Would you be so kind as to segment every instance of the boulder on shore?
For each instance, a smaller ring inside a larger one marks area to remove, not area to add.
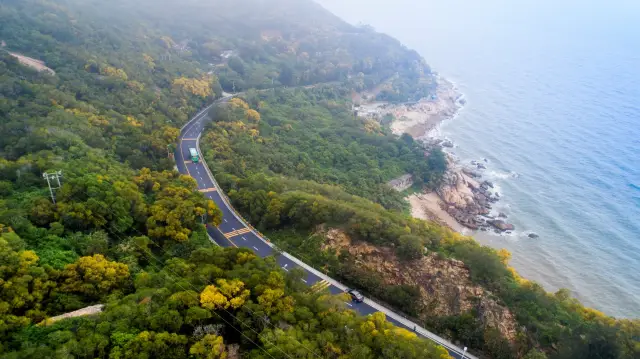
[[[486,222],[492,225],[496,228],[502,231],[511,231],[515,229],[515,225],[507,223],[506,222],[502,220],[497,219],[495,220],[488,221]]]
[[[478,178],[482,176],[478,173],[472,170],[465,168],[463,168],[462,171],[465,174],[473,178]]]
[[[538,238],[539,236],[539,235],[533,232],[531,233],[530,234],[529,232],[528,237],[533,239],[535,238]]]

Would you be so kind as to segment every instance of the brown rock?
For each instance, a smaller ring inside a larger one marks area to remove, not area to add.
[[[486,222],[492,225],[496,228],[502,231],[511,231],[515,229],[514,225],[512,224],[507,223],[502,220],[497,219],[495,220],[491,220]]]
[[[416,286],[420,289],[422,304],[425,309],[420,315],[419,319],[423,320],[430,316],[443,316],[458,315],[476,309],[479,318],[484,326],[490,326],[498,329],[507,340],[513,341],[515,337],[515,329],[517,324],[513,315],[509,310],[492,299],[492,295],[481,287],[472,283],[469,270],[463,262],[458,260],[443,258],[432,252],[421,259],[408,263],[400,262],[392,248],[384,247],[376,247],[366,243],[353,241],[341,230],[319,226],[317,231],[325,237],[324,249],[338,252],[346,250],[357,259],[358,266],[376,273],[380,275],[386,285],[398,285],[403,284]],[[473,221],[474,217],[467,217],[468,221]]]

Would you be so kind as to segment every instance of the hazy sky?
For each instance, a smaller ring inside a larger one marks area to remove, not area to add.
[[[485,28],[495,22],[502,24],[501,32],[510,26],[517,27],[523,22],[545,28],[552,27],[561,32],[569,32],[577,28],[573,23],[576,20],[589,22],[595,28],[614,29],[623,36],[628,36],[629,25],[640,19],[640,0],[609,0],[605,2],[598,0],[486,0],[479,2],[464,0],[315,0],[326,8],[350,23],[364,22],[373,26],[379,31],[387,33],[397,38],[410,47],[419,49],[422,41],[429,38],[445,36],[450,32],[458,32],[473,31],[475,27],[481,26]],[[640,39],[640,34],[633,35]]]

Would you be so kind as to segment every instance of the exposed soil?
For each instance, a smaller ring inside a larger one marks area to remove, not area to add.
[[[424,310],[421,314],[422,319],[432,316],[443,316],[458,315],[475,309],[481,322],[487,327],[497,328],[505,338],[511,341],[515,339],[517,324],[513,315],[508,309],[495,301],[490,292],[471,282],[469,270],[463,262],[454,259],[444,258],[434,253],[429,254],[418,260],[411,262],[400,262],[391,248],[379,247],[367,243],[354,241],[340,229],[330,228],[321,228],[317,230],[325,239],[323,250],[339,252],[346,249],[355,258],[357,265],[381,275],[386,285],[398,285],[403,284],[416,286],[420,289],[422,302]]]
[[[26,56],[11,52],[9,52],[10,55],[18,59],[21,64],[31,67],[35,69],[40,72],[45,71],[49,72],[51,75],[55,75],[55,71],[51,68],[47,67],[43,61],[31,58]]]

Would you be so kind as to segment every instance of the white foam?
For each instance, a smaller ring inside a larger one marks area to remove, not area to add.
[[[505,171],[489,170],[485,172],[487,177],[495,179],[506,179],[517,178],[521,175],[520,174],[514,171],[504,172]]]

